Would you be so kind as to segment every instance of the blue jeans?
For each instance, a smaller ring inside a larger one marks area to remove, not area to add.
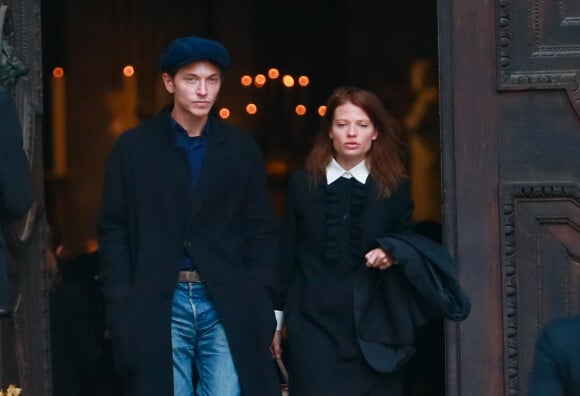
[[[172,334],[174,389],[174,396],[239,396],[241,392],[238,378],[229,347],[225,332],[206,287],[204,283],[178,283],[173,296],[172,317]]]

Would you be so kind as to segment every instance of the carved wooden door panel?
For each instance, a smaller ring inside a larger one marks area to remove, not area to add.
[[[17,56],[29,69],[28,74],[17,82],[14,93],[22,128],[24,149],[29,159],[31,171],[34,181],[36,204],[26,217],[10,228],[13,244],[12,258],[14,263],[10,278],[10,287],[14,294],[13,315],[9,318],[0,318],[0,388],[5,389],[11,384],[21,388],[23,395],[45,396],[51,394],[51,381],[48,290],[45,261],[46,235],[46,221],[44,215],[44,192],[43,187],[44,179],[42,149],[42,95],[41,4],[40,0],[0,0],[0,4],[8,5],[9,21],[3,32],[8,34]]]
[[[459,326],[449,325],[447,329],[447,357],[448,395],[526,395],[535,341],[543,325],[552,319],[580,312],[580,2],[573,0],[542,1],[538,0],[439,0],[440,80],[443,151],[444,223],[447,244],[455,256],[461,281],[470,295],[473,305],[471,316]]]

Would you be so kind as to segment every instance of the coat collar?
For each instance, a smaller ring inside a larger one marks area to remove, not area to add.
[[[326,180],[328,185],[330,185],[341,177],[350,178],[354,178],[360,183],[364,185],[370,173],[370,172],[366,164],[366,160],[362,161],[348,171],[343,168],[336,160],[333,157],[326,169]]]
[[[158,114],[154,121],[155,125],[155,129],[158,133],[160,138],[174,143],[175,137],[175,133],[173,127],[173,123],[177,121],[172,119],[171,114],[173,108],[172,104],[162,109]],[[219,122],[214,114],[210,113],[207,121],[210,125],[210,133],[213,134],[213,129],[219,129]],[[221,137],[223,141],[223,134]]]
[[[195,187],[196,192],[192,197],[190,201],[190,210],[188,216],[188,222],[195,217],[194,215],[199,211],[203,203],[212,189],[216,179],[215,175],[222,174],[221,168],[228,160],[228,140],[225,133],[223,124],[211,113],[208,119],[211,131],[208,135],[205,157],[197,183]],[[172,127],[171,114],[172,106],[166,106],[153,121],[153,133],[166,143],[174,147],[177,156],[182,152],[175,145],[175,133]]]
[[[192,215],[200,209],[204,201],[213,188],[215,182],[220,178],[215,176],[222,174],[221,168],[228,160],[228,151],[227,147],[228,143],[220,122],[211,116],[208,120],[211,124],[211,132],[208,137],[205,158],[200,173],[197,185],[195,186],[196,192],[193,196],[192,201],[192,208],[191,213]]]

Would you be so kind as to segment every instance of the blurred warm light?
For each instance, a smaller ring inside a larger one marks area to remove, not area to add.
[[[276,79],[278,78],[280,74],[278,69],[274,68],[270,68],[268,71],[268,77],[272,79]]]
[[[306,114],[306,106],[300,104],[295,107],[295,111],[297,115],[302,116]]]
[[[128,65],[123,68],[123,72],[124,76],[128,77],[132,77],[134,75],[135,71],[133,66],[129,65]]]
[[[298,79],[298,84],[303,87],[304,87],[308,86],[310,81],[308,77],[306,76],[300,76]]]
[[[287,163],[277,160],[272,160],[267,162],[266,167],[266,171],[268,175],[282,175],[287,174],[289,170],[288,167]]]
[[[282,79],[284,86],[288,87],[289,88],[294,86],[295,82],[293,77],[289,75],[285,75]]]
[[[247,104],[245,109],[248,114],[252,115],[256,114],[258,109],[256,105],[252,103],[248,103],[250,104]]]
[[[255,76],[254,80],[255,86],[259,88],[263,87],[266,82],[266,76],[262,74],[259,74]]]
[[[326,114],[327,108],[325,105],[322,105],[318,107],[318,113],[320,116],[324,116]]]
[[[86,253],[94,253],[98,251],[99,249],[99,244],[97,239],[95,238],[91,238],[86,241],[85,246]]]
[[[219,114],[220,118],[225,119],[229,118],[230,116],[230,110],[227,108],[222,108],[219,110]]]
[[[64,75],[64,69],[61,67],[55,67],[53,70],[53,77],[58,78],[62,78]]]
[[[248,75],[245,75],[241,77],[241,84],[244,86],[250,86],[252,83],[252,77]]]

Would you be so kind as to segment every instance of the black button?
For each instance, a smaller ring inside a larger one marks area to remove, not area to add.
[[[349,218],[349,214],[345,214],[343,217],[344,220],[348,220]]]
[[[184,247],[191,247],[191,241],[184,241]]]

